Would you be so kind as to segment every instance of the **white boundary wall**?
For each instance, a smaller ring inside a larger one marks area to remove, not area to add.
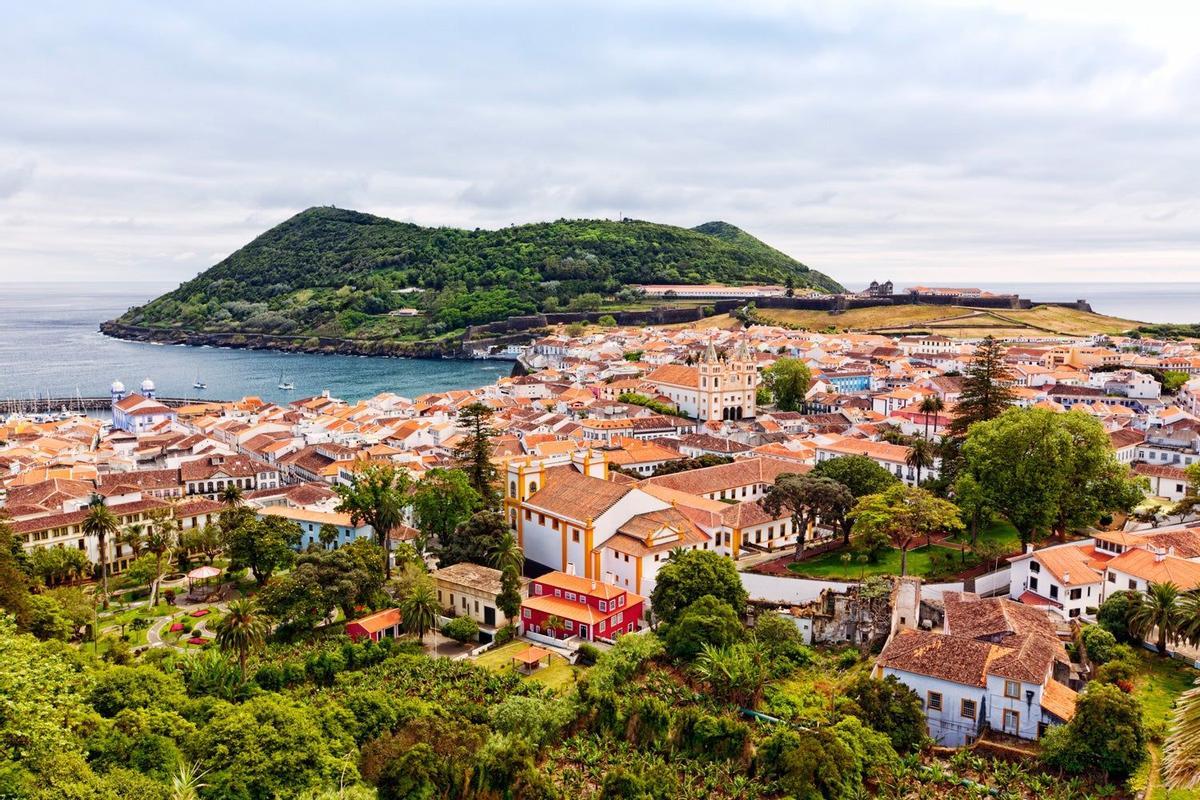
[[[816,600],[824,589],[831,589],[837,592],[843,592],[855,583],[819,580],[741,572],[740,578],[751,600],[789,604],[801,604]],[[985,595],[991,594],[1002,589],[1006,592],[1009,584],[1009,568],[999,570],[975,579],[975,592]],[[961,582],[922,584],[922,598],[940,598],[945,591],[963,591],[965,585]]]

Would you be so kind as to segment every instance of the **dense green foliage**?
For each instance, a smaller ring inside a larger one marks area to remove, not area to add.
[[[306,210],[261,235],[195,279],[120,318],[124,323],[200,331],[228,331],[412,340],[439,336],[471,325],[544,310],[589,308],[633,283],[786,283],[828,291],[840,291],[839,284],[726,223],[709,223],[693,230],[640,221],[568,220],[509,227],[494,231],[423,227],[343,209],[320,207]],[[418,316],[388,316],[390,310],[418,308]]]
[[[1051,728],[1042,739],[1042,755],[1047,763],[1071,773],[1083,773],[1094,770],[1119,778],[1130,775],[1146,757],[1146,739],[1140,705],[1136,699],[1115,686],[1092,682],[1079,697],[1075,716],[1069,724]]]

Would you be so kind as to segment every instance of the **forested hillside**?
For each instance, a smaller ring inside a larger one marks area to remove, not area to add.
[[[209,332],[231,331],[294,335],[365,336],[403,340],[429,338],[455,333],[466,326],[533,312],[614,307],[638,301],[623,287],[640,283],[786,283],[828,291],[842,290],[837,283],[729,224],[716,222],[689,229],[641,221],[563,220],[490,230],[423,227],[348,210],[323,207],[308,209],[263,234],[193,280],[120,318],[125,324]]]

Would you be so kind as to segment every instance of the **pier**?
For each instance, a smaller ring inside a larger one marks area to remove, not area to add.
[[[0,399],[0,417],[12,414],[29,415],[40,414],[52,414],[64,411],[84,413],[92,411],[110,411],[113,402],[109,395],[101,396],[40,397]],[[199,397],[189,398],[166,397],[156,396],[154,399],[166,406],[174,408],[199,403],[223,403],[229,401]]]

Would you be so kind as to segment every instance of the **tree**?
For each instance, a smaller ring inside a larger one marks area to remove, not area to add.
[[[925,440],[929,440],[929,433],[931,417],[936,418],[945,407],[944,402],[940,396],[936,394],[930,394],[922,399],[919,408],[924,417],[925,426],[924,435]]]
[[[856,500],[868,495],[880,493],[898,481],[894,474],[885,469],[872,459],[859,455],[850,455],[819,461],[809,474],[813,476],[833,479],[847,487]]]
[[[901,577],[907,574],[907,553],[919,536],[929,537],[934,532],[954,532],[963,528],[957,507],[947,501],[939,499],[923,489],[897,484],[881,493],[861,499],[851,513],[854,523],[854,533],[868,538],[884,534],[893,546],[901,551]]]
[[[387,578],[391,578],[391,562],[388,551],[390,533],[403,522],[404,510],[410,501],[409,496],[410,480],[407,472],[388,464],[371,464],[354,474],[349,485],[338,485],[334,487],[341,499],[336,511],[350,514],[355,526],[364,522],[372,526],[377,542],[383,550],[384,571]]]
[[[1023,544],[1029,543],[1038,530],[1050,530],[1061,536],[1069,529],[1094,524],[1104,512],[1130,509],[1144,495],[1144,484],[1131,476],[1128,467],[1117,461],[1109,439],[1100,422],[1082,413],[1058,413],[1042,408],[1012,409],[995,419],[974,425],[963,446],[963,473],[970,474],[979,485],[988,504],[1005,516],[1017,529]]]
[[[299,546],[302,535],[299,525],[292,521],[275,515],[268,515],[260,519],[251,512],[239,514],[239,520],[226,534],[225,548],[229,556],[231,569],[249,568],[258,586],[264,586],[274,572],[292,565],[296,557],[295,548]]]
[[[120,528],[116,517],[107,506],[103,497],[95,493],[89,502],[87,514],[81,524],[82,531],[85,535],[95,537],[98,545],[99,567],[102,583],[102,594],[106,604],[108,596],[108,572],[107,541],[109,536],[115,536],[119,534]]]
[[[491,510],[484,510],[476,513],[458,526],[438,554],[438,565],[443,567],[462,562],[468,562],[487,566],[492,563],[494,554],[506,535],[511,535],[500,512]]]
[[[821,519],[836,522],[844,521],[854,505],[854,497],[848,488],[835,480],[810,474],[784,473],[777,476],[774,483],[760,503],[772,516],[776,516],[784,509],[790,511],[796,538],[795,552],[798,557],[803,550],[810,525]]]
[[[433,627],[441,610],[432,581],[426,576],[414,583],[407,595],[399,602],[405,628],[409,633],[415,633],[422,644],[425,633]]]
[[[224,536],[220,527],[212,524],[207,524],[202,527],[190,529],[182,534],[182,545],[186,550],[199,552],[203,554],[207,563],[211,565],[224,546]]]
[[[1156,644],[1158,655],[1162,657],[1168,657],[1167,644],[1175,639],[1182,621],[1179,588],[1171,581],[1160,583],[1150,582],[1142,602],[1129,617],[1130,633],[1142,641],[1156,630]]]
[[[0,518],[0,610],[12,616],[19,629],[27,630],[30,623],[30,593],[32,581],[32,568],[25,556],[22,545],[16,539],[1,515]]]
[[[1098,666],[1110,661],[1115,657],[1118,645],[1116,637],[1104,627],[1099,625],[1088,625],[1081,630],[1081,640],[1087,657],[1094,665]]]
[[[159,586],[163,572],[163,561],[176,545],[178,540],[178,524],[171,508],[153,509],[149,514],[150,520],[144,535],[144,545],[147,551],[153,555],[155,567],[151,584],[150,606],[154,607],[157,603]]]
[[[1176,789],[1195,789],[1200,786],[1200,686],[1184,692],[1177,702],[1174,718],[1174,727],[1165,744],[1163,767],[1163,776],[1169,788]]]
[[[782,411],[798,411],[804,403],[811,380],[811,374],[806,364],[798,359],[784,357],[778,359],[769,367],[763,371],[763,383],[770,392],[778,409]]]
[[[416,485],[412,500],[416,524],[424,535],[436,537],[439,544],[445,546],[456,528],[480,508],[482,500],[479,494],[471,485],[468,475],[463,470],[435,468],[428,471]]]
[[[233,483],[229,483],[219,492],[219,500],[228,508],[233,509],[242,506],[244,501],[244,496],[243,491],[240,487]]]
[[[845,691],[845,697],[855,705],[848,712],[881,733],[887,734],[894,749],[900,753],[911,752],[918,749],[927,736],[926,722],[921,700],[916,693],[891,674],[881,680],[860,674]]]
[[[710,595],[728,604],[738,615],[745,609],[748,595],[731,560],[710,550],[689,550],[679,557],[671,559],[660,567],[651,597],[653,609],[658,618],[669,624],[675,621],[691,603],[706,595]]]
[[[1134,614],[1144,601],[1144,596],[1141,592],[1129,590],[1122,590],[1111,593],[1098,608],[1097,615],[1097,624],[1114,635],[1117,641],[1127,643],[1137,641],[1130,633],[1131,628],[1130,621]]]
[[[510,568],[518,574],[523,570],[525,561],[524,553],[511,530],[505,530],[497,541],[491,554],[491,565],[502,572]]]
[[[129,547],[134,558],[140,555],[144,543],[143,534],[145,527],[142,523],[135,523],[127,526],[120,531],[117,537],[118,543]]]
[[[928,439],[920,438],[915,438],[909,445],[905,463],[916,470],[916,484],[920,484],[923,470],[932,467],[934,463],[934,446]]]
[[[471,486],[479,496],[485,507],[492,508],[498,500],[495,485],[498,479],[498,473],[492,461],[492,440],[496,432],[490,425],[491,409],[481,402],[474,402],[459,410],[458,417],[458,426],[466,431],[460,443],[455,447],[452,457],[455,465],[466,472]]]
[[[1123,779],[1134,772],[1146,757],[1146,736],[1143,726],[1141,705],[1136,698],[1113,685],[1091,682],[1077,699],[1075,715],[1067,725],[1052,727],[1042,739],[1042,757],[1049,765],[1077,775],[1098,770],[1108,778]]]
[[[327,549],[336,544],[340,537],[339,529],[336,526],[329,523],[323,523],[318,532],[318,540],[323,548]]]
[[[949,426],[950,436],[959,438],[964,437],[973,423],[994,419],[1015,402],[1015,396],[1010,386],[1014,379],[1011,371],[1004,360],[1004,348],[995,338],[988,336],[978,345],[965,374],[961,393],[954,410],[955,415]]]
[[[988,494],[972,474],[964,472],[959,475],[953,486],[953,498],[966,520],[970,534],[970,542],[973,548],[977,543],[978,535],[985,521],[991,519],[992,509]]]
[[[744,630],[737,613],[728,603],[711,595],[704,595],[686,607],[676,621],[670,624],[664,637],[667,650],[672,656],[681,661],[692,661],[706,644],[716,648],[724,648],[744,638]]]
[[[249,653],[262,645],[267,635],[268,626],[264,617],[258,613],[251,601],[244,599],[231,602],[226,614],[216,626],[216,643],[223,652],[234,652],[237,657],[243,681],[246,677],[246,664]]]
[[[508,620],[514,619],[519,613],[522,598],[520,592],[520,581],[519,574],[511,565],[505,567],[501,573],[501,591],[496,597],[496,605],[505,615]]]

